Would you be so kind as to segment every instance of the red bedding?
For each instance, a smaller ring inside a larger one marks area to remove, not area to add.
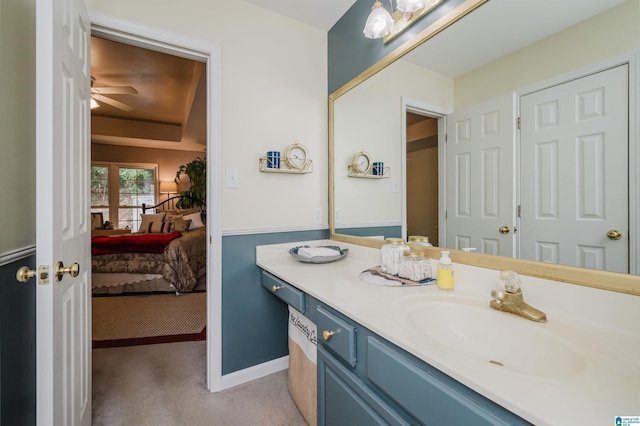
[[[91,241],[92,249],[92,255],[114,254],[127,253],[150,253],[161,254],[169,243],[173,240],[182,236],[181,232],[176,231],[165,234],[139,234],[131,235],[111,236],[105,235],[92,237]]]

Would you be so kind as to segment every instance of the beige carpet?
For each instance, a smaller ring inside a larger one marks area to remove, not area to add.
[[[206,324],[206,293],[161,294],[126,296],[98,297],[92,297],[93,341],[114,340],[201,333]]]
[[[189,342],[101,349],[93,350],[93,408],[92,425],[97,426],[306,426],[305,421],[287,391],[287,371],[282,371],[218,393],[210,393],[206,387],[206,341]]]

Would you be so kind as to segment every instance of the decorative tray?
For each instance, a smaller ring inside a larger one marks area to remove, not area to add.
[[[338,246],[323,246],[311,247],[307,245],[303,246],[297,246],[292,248],[288,251],[290,255],[301,262],[321,264],[322,263],[329,263],[340,259],[344,257],[349,253],[347,248],[342,249]],[[336,254],[332,254],[333,251]]]
[[[385,286],[415,286],[435,284],[437,283],[436,278],[429,278],[416,282],[394,275],[383,273],[379,265],[368,269],[360,273],[359,278],[363,281],[370,284]]]

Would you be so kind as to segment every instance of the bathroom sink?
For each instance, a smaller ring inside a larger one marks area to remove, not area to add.
[[[407,330],[449,350],[461,356],[505,370],[538,377],[559,378],[575,375],[585,370],[587,363],[584,353],[569,340],[569,334],[564,327],[556,327],[552,320],[548,323],[536,323],[512,314],[494,310],[489,307],[489,297],[485,300],[462,297],[435,295],[426,295],[399,301],[398,309],[400,322]]]

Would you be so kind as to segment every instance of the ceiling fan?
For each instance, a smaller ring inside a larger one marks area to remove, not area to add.
[[[91,76],[91,87],[90,91],[91,101],[91,110],[100,106],[99,101],[127,112],[133,110],[134,108],[124,103],[103,95],[128,94],[138,94],[138,91],[134,87],[130,86],[97,87],[94,87],[95,77]]]

